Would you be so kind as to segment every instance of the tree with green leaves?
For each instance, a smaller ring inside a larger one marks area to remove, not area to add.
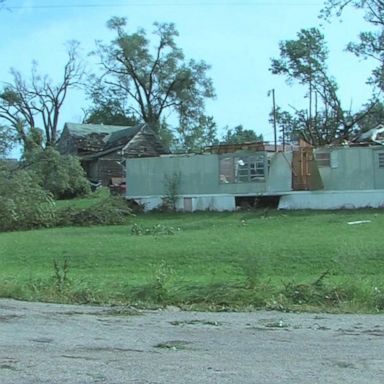
[[[222,143],[227,144],[239,144],[247,142],[258,142],[263,141],[263,136],[260,134],[259,136],[255,131],[248,129],[244,129],[243,125],[239,125],[233,128],[226,127],[226,131],[221,140]]]
[[[348,7],[352,7],[365,11],[365,20],[374,25],[384,25],[384,2],[381,0],[325,0],[325,5],[321,12],[321,18],[328,19],[334,15],[340,17],[345,9]]]
[[[142,28],[131,34],[126,29],[127,23],[125,18],[115,17],[108,21],[107,25],[117,36],[108,44],[98,41],[96,52],[101,64],[101,74],[92,76],[92,86],[88,91],[90,97],[96,107],[104,104],[108,101],[118,102],[126,116],[133,116],[146,123],[156,132],[160,131],[161,123],[164,118],[171,115],[174,121],[178,121],[177,133],[180,137],[182,143],[186,142],[190,133],[187,127],[200,126],[199,120],[204,116],[205,99],[214,97],[214,91],[211,79],[206,75],[209,67],[204,61],[186,60],[182,51],[176,44],[177,31],[173,23],[155,23],[153,34],[155,43],[152,49],[152,42]]]
[[[86,124],[102,124],[106,125],[129,126],[133,126],[137,124],[137,119],[132,115],[130,116],[126,115],[126,112],[118,100],[106,100],[102,103],[93,106],[86,111],[86,115],[83,121]]]
[[[280,134],[279,139],[283,144],[296,144],[302,136],[301,132],[303,131],[301,119],[294,114],[283,110],[278,106],[273,114],[273,112],[270,113],[270,122],[272,123],[274,118],[276,120],[276,124],[279,129]]]
[[[378,102],[372,106],[368,105],[365,107],[369,110],[365,113],[361,113],[361,117],[358,122],[358,127],[360,132],[365,132],[369,130],[378,126],[379,125],[384,123],[384,105],[382,102]]]
[[[372,59],[377,62],[377,66],[373,71],[369,81],[373,85],[377,87],[380,91],[384,91],[384,1],[380,0],[326,0],[321,15],[324,19],[329,20],[334,15],[341,17],[344,10],[348,7],[353,7],[364,12],[364,19],[376,29],[366,32],[361,32],[359,36],[360,42],[352,42],[347,45],[347,50],[362,58],[368,59]]]
[[[182,124],[179,129],[180,133],[180,137],[177,141],[175,146],[176,150],[180,149],[180,151],[187,152],[197,152],[201,151],[204,147],[208,146],[213,145],[217,142],[217,128],[213,118],[209,116],[201,115],[197,121],[192,121],[188,124]]]
[[[0,231],[6,231],[26,229],[30,229],[53,226],[55,222],[55,209],[53,200],[49,192],[43,190],[36,180],[34,173],[24,170],[19,170],[15,171],[4,167],[0,167]]]
[[[279,43],[280,55],[279,59],[272,59],[270,71],[274,74],[283,75],[287,77],[287,81],[290,85],[295,81],[308,88],[306,95],[309,101],[308,108],[309,119],[313,117],[314,111],[314,104],[315,96],[321,85],[325,85],[329,88],[334,88],[335,84],[330,80],[326,74],[327,69],[325,63],[328,56],[328,51],[326,47],[324,37],[316,27],[309,29],[302,29],[297,35],[297,39],[283,41]]]
[[[90,191],[90,185],[86,177],[85,171],[82,167],[78,158],[71,155],[62,155],[51,146],[49,146],[43,150],[37,150],[29,155],[24,164],[25,169],[33,172],[39,185],[57,199],[67,199],[87,195]]]
[[[0,92],[0,119],[15,133],[18,140],[23,144],[24,152],[40,147],[54,145],[58,137],[58,125],[60,112],[69,90],[78,85],[83,74],[83,68],[78,59],[78,42],[70,42],[68,49],[68,59],[64,67],[64,71],[62,80],[56,84],[46,75],[42,75],[38,73],[37,63],[33,63],[31,76],[29,81],[25,80],[21,73],[14,69],[10,69],[13,77],[13,81],[5,84]],[[42,123],[41,131],[37,126]]]
[[[318,146],[347,140],[353,131],[353,127],[361,116],[354,116],[351,112],[342,108],[341,102],[337,94],[338,88],[336,82],[328,73],[326,62],[328,58],[328,52],[323,34],[316,28],[302,29],[297,35],[297,40],[288,40],[280,42],[280,57],[272,60],[272,64],[270,69],[273,74],[282,75],[286,77],[288,83],[291,84],[296,81],[307,88],[306,96],[308,100],[308,106],[305,110],[295,108],[291,120],[295,125],[295,133],[299,134],[301,138],[313,145]],[[285,112],[285,121],[287,116]]]
[[[6,156],[7,154],[12,148],[14,144],[14,140],[15,140],[14,136],[9,128],[5,126],[0,126],[0,158]]]

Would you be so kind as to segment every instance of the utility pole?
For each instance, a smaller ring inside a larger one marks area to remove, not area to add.
[[[276,110],[275,95],[275,91],[276,90],[272,89],[272,93],[273,109],[273,119],[274,137],[274,151],[277,152],[277,134],[276,117]]]

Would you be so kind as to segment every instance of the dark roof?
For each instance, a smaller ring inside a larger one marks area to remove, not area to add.
[[[146,146],[146,142],[152,142],[153,150],[157,153],[168,153],[169,149],[165,148],[157,134],[144,123],[134,126],[116,126],[96,124],[84,124],[66,123],[64,127],[65,135],[60,136],[59,145],[63,142],[64,150],[68,150],[64,145],[70,143],[67,147],[71,147],[72,152],[76,154],[85,160],[91,160],[121,149],[126,148],[130,155],[139,150],[141,154],[147,151]],[[128,146],[132,143],[131,147]]]
[[[93,151],[104,151],[112,148],[125,146],[139,131],[143,127],[140,125],[134,127],[124,126],[119,126],[96,124],[88,124],[66,123],[64,129],[66,129],[69,135],[75,139],[77,148],[85,148],[90,149],[90,145],[93,149]]]
[[[140,126],[135,126],[137,127],[132,127],[126,128],[112,132],[108,137],[105,149],[110,148],[121,145],[124,145],[130,140],[139,132],[142,127]]]
[[[110,135],[112,133],[128,129],[136,129],[136,127],[122,126],[107,125],[99,124],[91,124],[69,123],[65,123],[65,127],[67,128],[71,135],[78,137],[83,137],[93,133],[100,134]]]

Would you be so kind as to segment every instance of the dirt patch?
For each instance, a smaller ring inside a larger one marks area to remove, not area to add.
[[[382,352],[384,340],[384,315],[353,315],[301,314],[259,311],[260,312],[236,313],[187,312],[176,310],[139,311],[124,307],[99,307],[29,303],[10,300],[0,300],[0,372],[2,384],[58,383],[71,384],[81,383],[148,384],[213,383],[228,384],[280,383],[291,384],[313,382],[319,383],[380,384],[384,382],[384,357]]]

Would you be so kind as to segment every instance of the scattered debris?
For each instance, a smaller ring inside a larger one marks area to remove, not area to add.
[[[182,350],[187,349],[187,345],[191,343],[186,341],[180,340],[172,340],[174,341],[169,341],[161,343],[155,345],[155,348],[167,349],[176,351],[177,350]]]
[[[281,329],[288,328],[289,326],[289,324],[285,322],[281,319],[277,320],[262,320],[258,322],[264,326],[262,327],[274,329],[277,328],[283,328]]]
[[[173,321],[169,323],[172,325],[178,326],[189,325],[200,325],[219,326],[223,324],[217,321],[203,320],[194,319],[194,320]]]
[[[282,321],[284,320],[278,320],[280,321],[265,323],[264,326],[268,328],[285,328],[289,326],[287,324]]]
[[[371,223],[371,220],[362,220],[358,221],[353,221],[347,223],[350,225],[356,225],[360,224]]]
[[[377,144],[382,145],[384,144],[384,126],[380,124],[378,126],[360,134],[354,141],[355,142],[360,143],[369,142]]]

